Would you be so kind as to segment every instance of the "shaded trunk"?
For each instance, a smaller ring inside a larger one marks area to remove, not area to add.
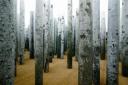
[[[128,0],[123,0],[122,5],[122,74],[123,76],[127,76],[128,78]]]
[[[34,57],[34,26],[35,28],[34,24],[35,26],[34,19],[34,12],[31,12],[30,19],[30,30],[29,43],[30,56],[30,59],[33,59]]]
[[[72,26],[72,0],[68,0],[68,33],[67,42],[68,46],[67,55],[67,68],[72,68],[72,59],[73,55],[72,46],[72,31],[73,33]]]
[[[24,64],[24,55],[25,41],[25,35],[24,37],[25,33],[24,30],[25,32],[24,26],[25,28],[25,22],[24,9],[24,1],[22,0],[20,0],[20,8],[19,21],[18,20],[19,24],[18,22],[19,27],[18,28],[18,33],[19,37],[18,40],[19,38],[18,42],[19,40],[18,45],[19,43],[18,47],[19,51],[18,49],[19,59],[19,64]]]
[[[35,85],[43,85],[43,64],[44,60],[42,59],[44,59],[43,52],[44,51],[43,48],[44,48],[43,43],[44,39],[43,41],[43,36],[44,22],[43,24],[44,16],[44,10],[41,10],[44,8],[44,4],[45,4],[44,0],[36,0],[36,14],[35,27],[36,25],[35,30]]]
[[[1,0],[0,3],[0,85],[14,85],[14,75],[15,69],[14,71],[15,67],[15,58],[16,42],[16,8],[15,10],[16,6],[15,0],[9,0],[11,1],[5,0]]]

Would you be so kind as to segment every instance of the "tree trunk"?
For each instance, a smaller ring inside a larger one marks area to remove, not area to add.
[[[44,27],[45,31],[44,40],[44,72],[49,72],[49,53],[48,55],[49,51],[49,29],[50,25],[49,20],[50,20],[49,16],[51,15],[49,15],[50,11],[50,7],[49,9],[50,5],[50,0],[45,0],[44,7],[44,14],[45,12],[44,18],[45,16],[44,21]]]
[[[18,32],[19,36],[19,41],[18,39],[19,43],[18,41],[19,46],[18,44],[19,54],[18,52],[19,56],[19,64],[24,64],[24,55],[25,41],[25,35],[24,37],[25,33],[24,32],[25,24],[24,19],[25,21],[24,12],[24,1],[22,0],[20,0],[20,9],[19,22],[18,20],[19,24],[18,22],[19,27],[18,30],[19,28]]]
[[[122,61],[122,74],[123,76],[127,76],[128,78],[128,0],[123,0],[122,5],[122,58],[123,56]]]
[[[75,43],[75,56],[78,61],[79,53],[79,16],[78,9],[76,13],[75,26],[76,24],[75,31],[75,38],[76,36]]]
[[[30,19],[30,33],[29,42],[30,54],[30,59],[33,59],[34,57],[34,24],[35,26],[34,19],[34,12],[31,12]]]
[[[118,50],[119,46],[119,17],[120,19],[119,14],[119,7],[120,3],[119,5],[119,0],[108,0],[108,38],[107,42],[108,40],[107,47],[107,85],[118,85],[118,63],[119,49]]]
[[[16,8],[15,0],[9,0],[11,1],[5,0],[1,0],[0,3],[0,84],[3,85],[14,85],[14,75],[15,69],[14,71],[15,67],[15,57],[16,41],[16,16],[15,13],[16,15],[15,11],[16,13],[15,6]]]
[[[36,18],[35,25],[36,23],[35,27],[36,25],[35,30],[35,85],[43,85],[43,58],[44,60],[43,51],[44,51],[43,48],[44,48],[43,45],[43,36],[44,22],[43,24],[44,16],[43,18],[44,14],[44,10],[42,10],[44,7],[44,0],[36,0]]]
[[[93,47],[92,30],[92,7],[91,0],[80,0],[79,7],[80,7],[79,16],[80,14],[79,19],[79,29],[80,35],[79,33],[80,38],[79,45],[79,55],[78,59],[79,65],[79,83],[80,81],[79,85],[92,85],[93,77],[92,79],[93,74],[92,76],[93,72],[93,52],[92,45]]]
[[[61,24],[61,58],[64,59],[64,28],[65,24],[64,17],[62,17]]]
[[[93,28],[93,65],[94,63],[93,67],[94,65],[93,71],[94,69],[93,74],[93,78],[94,82],[93,80],[94,85],[100,85],[100,0],[92,0],[92,12],[93,20],[92,18],[93,22],[92,20]]]
[[[49,30],[49,44],[50,48],[49,46],[49,52],[50,62],[52,62],[52,58],[54,57],[54,33],[53,20],[53,6],[51,2],[50,3],[50,16],[49,25],[50,23]]]
[[[100,27],[100,37],[101,43],[100,41],[101,45],[101,59],[104,60],[105,60],[106,56],[106,41],[107,37],[106,32],[106,22],[107,24],[106,20],[107,20],[106,16],[106,12],[107,8],[106,10],[107,6],[106,8],[107,4],[107,0],[100,0],[100,11],[101,9],[100,14],[100,18],[101,16],[100,20],[100,24],[101,22]]]
[[[67,57],[67,68],[72,68],[72,58],[73,54],[72,49],[72,31],[73,33],[72,28],[72,0],[68,0],[68,36],[67,40],[68,44]]]

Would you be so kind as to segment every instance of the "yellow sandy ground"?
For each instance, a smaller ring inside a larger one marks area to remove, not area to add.
[[[78,74],[78,64],[73,58],[73,69],[67,69],[66,62],[67,64],[66,58],[65,56],[65,59],[56,59],[58,58],[53,59],[53,63],[50,64],[50,69],[49,73],[45,73],[44,76],[44,85],[78,85],[78,78],[77,80]],[[30,53],[26,52],[25,55],[25,64],[23,65],[17,65],[17,77],[15,79],[15,85],[34,85],[34,75],[35,77],[34,70],[34,60],[30,60],[28,54]],[[105,61],[101,61],[101,78],[100,82],[101,80],[101,85],[105,85],[106,67],[106,63]],[[119,81],[119,85],[128,85],[128,78],[122,77],[121,74],[121,70],[120,68]]]

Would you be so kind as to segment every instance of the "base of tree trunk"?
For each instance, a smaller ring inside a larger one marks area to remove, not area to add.
[[[128,64],[127,66],[122,64],[122,74],[124,77],[128,77]]]

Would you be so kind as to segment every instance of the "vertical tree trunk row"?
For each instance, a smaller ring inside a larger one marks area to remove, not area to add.
[[[108,0],[108,35],[107,50],[107,85],[118,85],[118,62],[119,58],[118,60],[119,52],[119,48],[118,50],[119,46],[119,7],[120,3],[119,5],[119,0]]]
[[[92,5],[91,0],[80,0],[79,5],[80,9],[79,7],[79,29],[80,35],[79,33],[80,38],[79,45],[79,56],[78,60],[79,64],[79,85],[92,85],[93,67],[93,50],[92,48],[93,44],[92,39],[93,41],[92,36]]]

